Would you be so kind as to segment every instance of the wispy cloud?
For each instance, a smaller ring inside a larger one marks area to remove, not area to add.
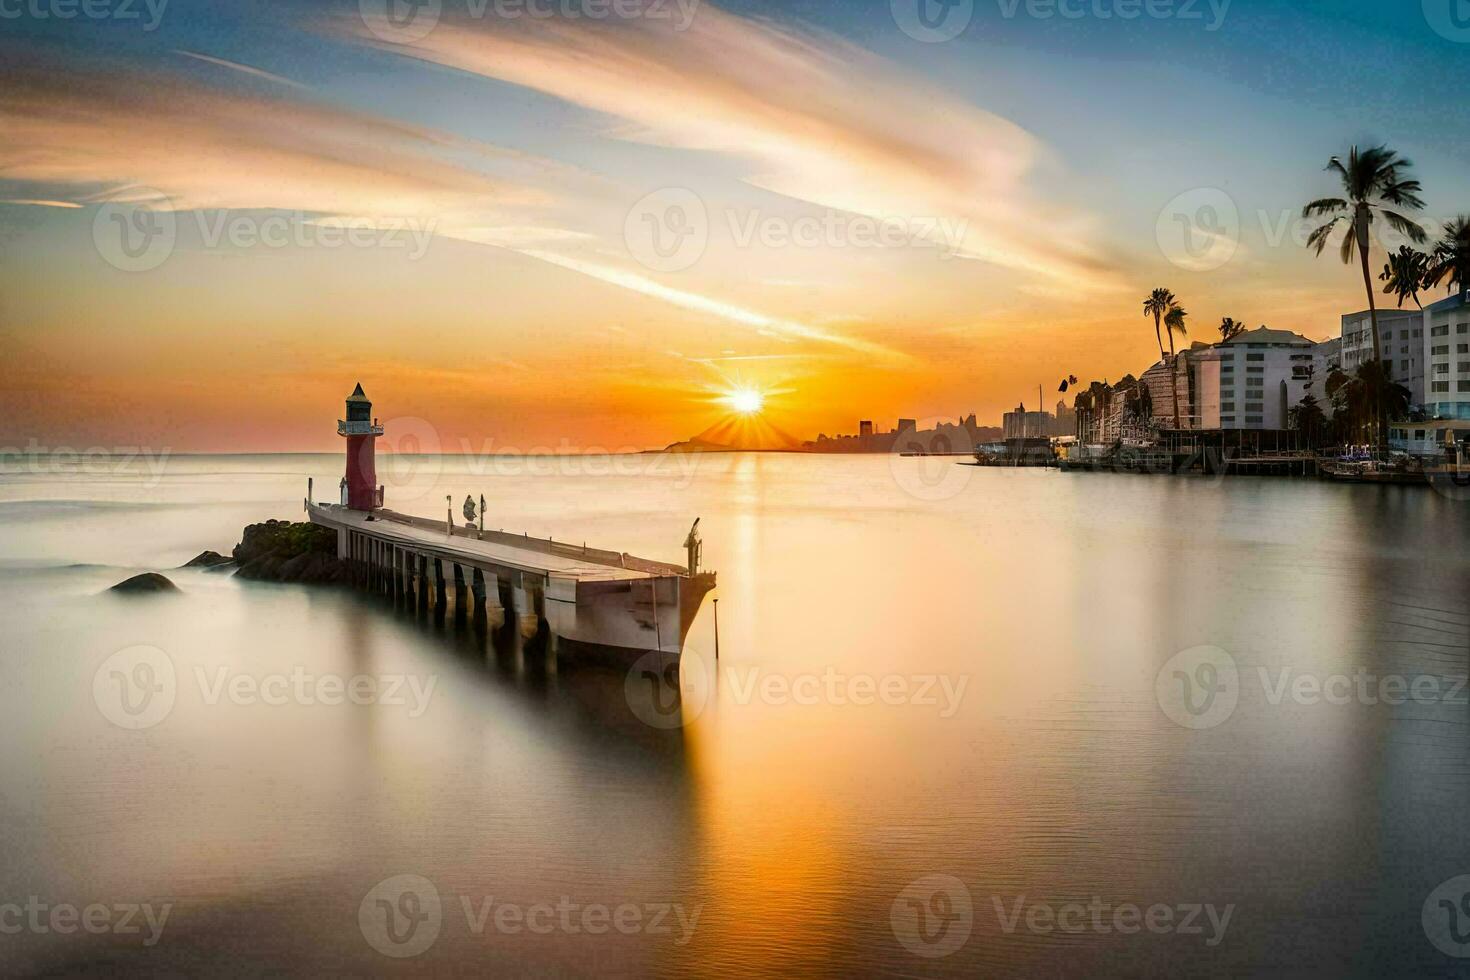
[[[7,135],[0,147],[0,179],[76,186],[78,202],[90,202],[122,196],[138,199],[164,194],[174,209],[273,208],[369,217],[475,215],[487,219],[508,209],[546,203],[552,198],[516,175],[531,168],[515,156],[472,146],[487,173],[446,162],[432,152],[446,138],[429,130],[314,103],[190,84],[171,75],[88,73],[41,63],[6,50],[8,83],[0,92],[0,127]]]
[[[68,209],[78,209],[85,206],[74,202],[42,199],[8,199],[0,200],[0,204],[46,207]]]
[[[291,79],[248,65],[184,49],[176,49],[174,53],[184,57],[213,65],[293,88],[306,89],[306,85]]]
[[[0,90],[0,179],[75,189],[75,201],[25,200],[65,207],[114,200],[145,201],[163,209],[281,209],[386,222],[404,218],[431,221],[437,235],[503,248],[693,311],[704,313],[773,337],[805,339],[879,352],[880,348],[689,291],[669,288],[635,273],[558,252],[598,244],[599,237],[575,226],[580,204],[606,192],[602,182],[569,166],[443,133],[296,97],[203,86],[166,74],[67,71],[2,48],[11,84]],[[254,75],[259,70],[192,52],[179,53]],[[446,148],[478,168],[444,159]]]
[[[960,255],[1081,285],[1112,283],[1110,266],[1090,244],[1091,217],[1055,207],[1031,189],[1029,179],[1049,158],[1045,148],[1019,126],[905,74],[874,54],[828,34],[783,28],[722,12],[705,3],[687,31],[675,32],[668,22],[650,18],[602,22],[569,19],[489,18],[476,22],[447,20],[416,44],[384,47],[407,55],[534,89],[615,118],[607,135],[661,145],[722,153],[747,161],[747,183],[825,207],[876,217],[944,218],[965,223]],[[360,25],[344,29],[374,43]]]
[[[888,348],[859,339],[832,333],[802,322],[770,316],[738,305],[690,291],[672,288],[640,274],[541,249],[520,247],[513,249],[520,253],[644,295],[659,299],[687,310],[710,315],[754,330],[761,335],[789,340],[798,339],[838,345],[853,350],[890,357],[905,356]]]

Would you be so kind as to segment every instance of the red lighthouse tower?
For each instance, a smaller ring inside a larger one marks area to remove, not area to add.
[[[343,504],[354,510],[371,511],[382,505],[375,470],[375,440],[383,434],[383,428],[373,419],[371,403],[359,383],[346,401],[346,418],[339,421],[338,433],[347,439],[346,470],[343,482]]]

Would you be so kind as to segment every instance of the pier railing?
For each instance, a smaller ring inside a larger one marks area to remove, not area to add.
[[[496,530],[481,530],[471,527],[454,527],[451,532],[456,536],[496,543],[535,552],[549,554],[660,576],[687,575],[687,569],[683,566],[640,558],[626,554],[548,539],[537,538]],[[441,533],[446,532],[446,522],[383,510],[376,513],[377,518]]]

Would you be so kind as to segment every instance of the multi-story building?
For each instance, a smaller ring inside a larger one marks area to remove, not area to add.
[[[1173,399],[1176,385],[1179,399],[1179,427],[1183,429],[1199,428],[1198,417],[1194,405],[1195,400],[1190,359],[1197,352],[1209,349],[1209,345],[1197,341],[1187,350],[1152,365],[1138,380],[1149,390],[1152,422],[1160,429],[1171,429],[1175,427]],[[1171,381],[1168,361],[1172,364],[1176,377],[1176,381]]]
[[[1423,403],[1431,415],[1443,419],[1470,419],[1470,289],[1427,307],[1423,316],[1423,346],[1426,368],[1426,392]]]
[[[1261,327],[1207,348],[1191,350],[1188,356],[1194,400],[1191,410],[1200,429],[1237,429],[1282,430],[1289,427],[1289,412],[1309,392],[1320,401],[1325,399],[1325,381],[1331,361],[1338,356],[1338,344],[1331,342],[1319,344],[1293,332]]]
[[[1378,317],[1381,350],[1392,380],[1409,388],[1413,405],[1425,404],[1426,399],[1426,383],[1424,329],[1424,315],[1417,310],[1379,310]],[[1341,367],[1349,374],[1355,372],[1360,365],[1373,357],[1373,343],[1370,311],[1343,315],[1341,330]]]
[[[1002,421],[1003,435],[1005,440],[1043,438],[1050,435],[1054,419],[1051,414],[1043,411],[1035,412],[1027,411],[1022,404],[1013,412],[1004,413]]]

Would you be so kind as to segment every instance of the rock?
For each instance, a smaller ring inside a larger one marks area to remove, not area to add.
[[[109,591],[130,594],[141,594],[179,591],[175,585],[167,578],[161,574],[149,572],[135,576],[113,586]]]
[[[207,567],[205,568],[231,563],[235,559],[220,554],[211,550],[206,550],[185,564],[180,568]]]
[[[329,584],[347,581],[346,565],[337,558],[337,531],[314,524],[269,521],[263,524],[250,525],[244,529],[241,543],[233,549],[233,558],[239,565],[238,576],[251,580],[313,584]]]

